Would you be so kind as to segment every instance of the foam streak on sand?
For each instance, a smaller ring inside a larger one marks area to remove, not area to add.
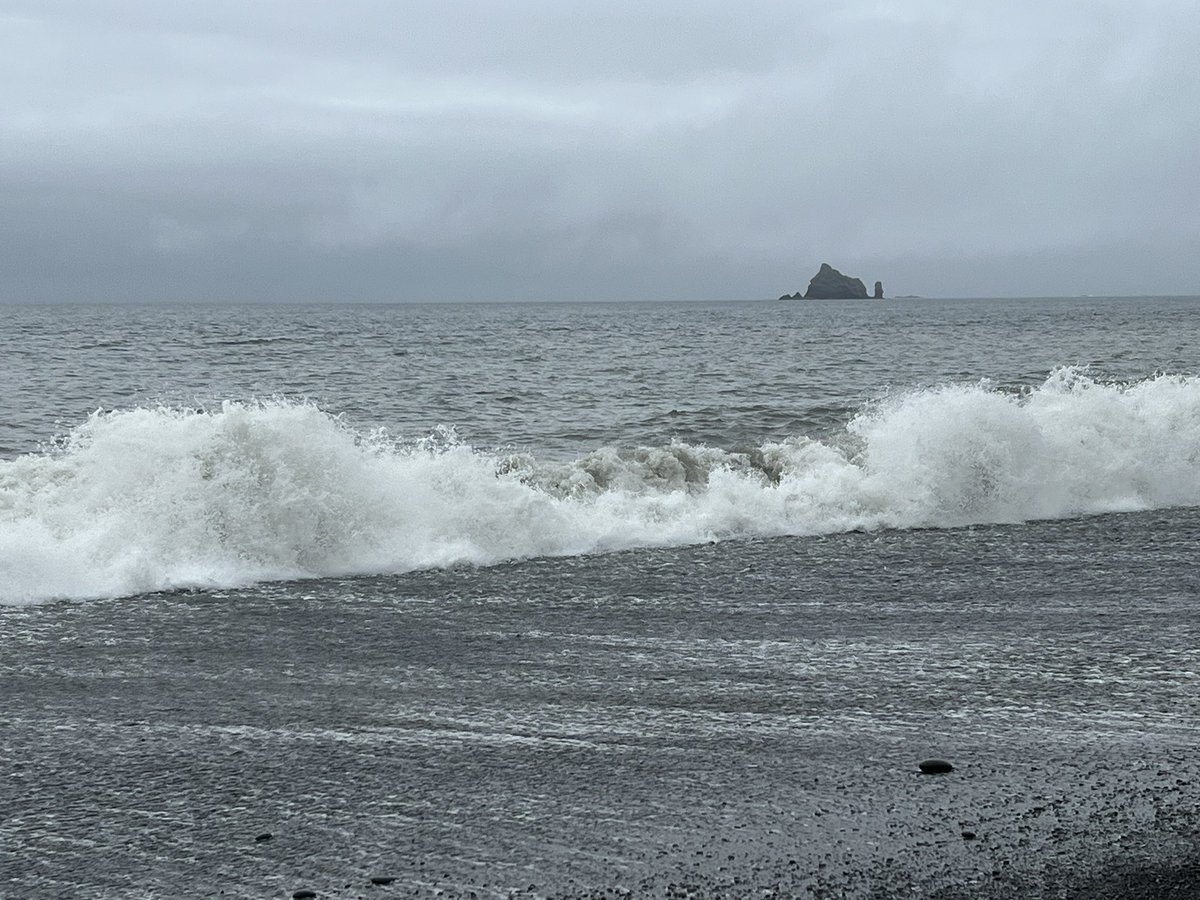
[[[856,415],[837,438],[820,442],[802,436],[740,452],[678,444],[634,449],[604,447],[566,464],[476,450],[447,436],[406,445],[380,434],[361,434],[311,404],[287,402],[227,403],[217,410],[142,408],[95,414],[47,451],[0,463],[0,603],[19,604],[58,598],[110,597],[185,586],[230,586],[272,579],[393,572],[463,563],[484,564],[539,555],[564,555],[748,536],[821,534],[856,529],[958,526],[1200,504],[1200,378],[1165,375],[1126,385],[1103,384],[1073,369],[1060,369],[1038,388],[1015,394],[982,385],[929,387],[881,399]]]

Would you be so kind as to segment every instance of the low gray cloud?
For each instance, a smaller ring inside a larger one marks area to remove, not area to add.
[[[1190,2],[1028,2],[951,5],[933,2],[566,4],[558,2],[213,2],[194,4],[40,0],[0,6],[0,300],[519,300],[751,298],[801,289],[821,260],[889,286],[889,292],[933,295],[1200,292],[1200,77],[1192,59],[1200,38],[1200,9]]]

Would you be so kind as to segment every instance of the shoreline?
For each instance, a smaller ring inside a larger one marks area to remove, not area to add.
[[[5,635],[0,671],[0,897],[285,897],[305,888],[322,897],[656,897],[1049,898],[1171,900],[1198,896],[1196,810],[1200,805],[1193,543],[1200,510],[1179,510],[1009,527],[765,540],[445,570],[0,610]],[[931,756],[952,761],[955,772],[922,776],[916,763]]]

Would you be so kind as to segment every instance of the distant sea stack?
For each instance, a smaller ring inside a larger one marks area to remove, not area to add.
[[[784,295],[779,299],[865,299],[869,297],[865,284],[861,279],[845,275],[826,263],[822,263],[818,272],[811,280],[806,292],[802,295],[798,292],[791,295]],[[882,283],[878,281],[875,284],[874,297],[879,300],[884,297]]]

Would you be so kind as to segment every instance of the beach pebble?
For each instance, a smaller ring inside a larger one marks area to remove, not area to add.
[[[924,774],[939,774],[948,773],[954,770],[954,766],[948,761],[937,759],[927,759],[918,763],[919,770]]]

